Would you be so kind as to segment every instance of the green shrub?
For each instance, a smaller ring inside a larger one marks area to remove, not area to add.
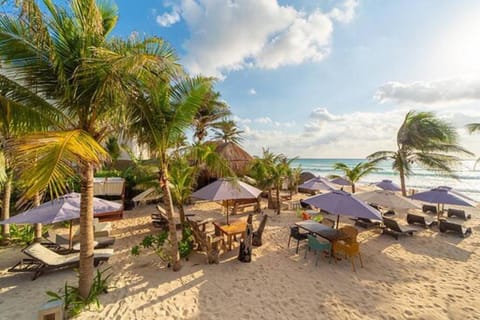
[[[94,304],[99,308],[100,306],[99,296],[103,293],[107,293],[109,288],[107,283],[112,274],[104,275],[106,271],[112,267],[109,267],[102,271],[97,269],[95,277],[88,296],[86,299],[82,298],[77,287],[71,286],[66,282],[63,289],[60,289],[58,293],[51,291],[47,291],[46,294],[52,298],[48,301],[55,301],[59,300],[63,302],[65,311],[71,316],[77,315],[87,308]]]
[[[18,243],[23,245],[27,245],[33,242],[35,237],[35,230],[33,226],[34,225],[25,225],[21,226],[13,224],[11,225],[10,226],[10,240],[13,242]]]

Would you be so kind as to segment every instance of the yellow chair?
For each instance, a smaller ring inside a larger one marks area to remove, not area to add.
[[[356,271],[354,260],[354,256],[358,256],[360,261],[361,266],[363,269],[363,262],[361,256],[360,249],[360,245],[357,241],[358,232],[355,227],[346,226],[339,229],[339,231],[343,232],[349,236],[349,238],[344,240],[335,242],[333,248],[335,253],[343,253],[345,257],[350,259],[354,273]]]

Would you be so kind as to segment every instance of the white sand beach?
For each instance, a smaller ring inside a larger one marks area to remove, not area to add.
[[[179,272],[173,272],[165,266],[155,254],[146,252],[135,258],[130,253],[130,249],[146,235],[155,231],[150,222],[150,213],[154,211],[154,206],[150,205],[126,212],[123,220],[114,222],[115,254],[102,268],[111,267],[112,276],[110,293],[101,296],[101,308],[83,312],[77,319],[321,319],[480,319],[480,280],[480,216],[478,210],[471,210],[473,218],[465,223],[473,228],[473,235],[465,239],[449,234],[440,234],[436,228],[419,232],[412,237],[403,237],[398,240],[382,234],[380,229],[368,230],[360,229],[359,238],[364,265],[354,273],[349,262],[345,260],[330,263],[323,256],[316,267],[313,252],[304,260],[305,243],[301,244],[299,255],[295,254],[295,244],[287,248],[290,225],[299,220],[293,211],[284,211],[280,216],[266,209],[269,218],[264,234],[264,246],[254,249],[252,263],[242,263],[237,260],[238,244],[229,252],[222,254],[220,264],[207,265],[203,254],[194,253]],[[60,289],[66,281],[76,285],[75,272],[71,270],[49,273],[32,282],[31,274],[9,273],[5,270],[21,258],[20,247],[0,250],[0,319],[34,319],[39,307],[49,299],[44,291]],[[201,216],[218,216],[220,206],[210,203],[199,203],[187,209]],[[351,220],[343,218],[341,222],[352,224]],[[254,226],[258,225],[259,216],[255,216]]]

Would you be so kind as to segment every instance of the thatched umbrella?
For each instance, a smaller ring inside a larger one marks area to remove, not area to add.
[[[313,173],[305,171],[303,171],[300,175],[300,184],[301,184],[311,179],[316,177]]]

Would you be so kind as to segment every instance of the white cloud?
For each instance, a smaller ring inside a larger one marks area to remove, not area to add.
[[[253,88],[251,88],[248,93],[250,94],[248,95],[256,95],[257,93],[255,89]]]
[[[270,124],[274,121],[268,117],[262,117],[254,119],[254,122],[262,124]]]
[[[286,5],[280,5],[277,0],[244,0],[235,2],[222,0],[182,0],[179,9],[179,13],[189,28],[190,34],[184,45],[186,51],[185,64],[192,73],[199,73],[216,76],[222,78],[226,72],[251,67],[271,69],[286,65],[293,65],[311,61],[320,61],[330,53],[330,41],[333,30],[333,20],[347,22],[353,18],[357,2],[348,0],[339,8],[335,8],[329,13],[324,13],[318,9],[308,13]]]
[[[172,11],[170,13],[166,12],[161,15],[156,16],[156,21],[160,26],[165,27],[169,27],[174,24],[180,21],[181,18],[178,7],[173,7]]]
[[[480,100],[480,79],[455,78],[451,79],[428,81],[418,81],[409,83],[389,82],[378,88],[375,94],[374,98],[381,103],[391,101],[402,103],[439,104],[437,103],[456,103],[464,101]]]
[[[344,23],[348,23],[354,18],[355,10],[358,5],[358,1],[356,0],[346,0],[342,6],[341,4],[341,8],[333,8],[331,12],[329,14],[330,17],[340,22]]]

